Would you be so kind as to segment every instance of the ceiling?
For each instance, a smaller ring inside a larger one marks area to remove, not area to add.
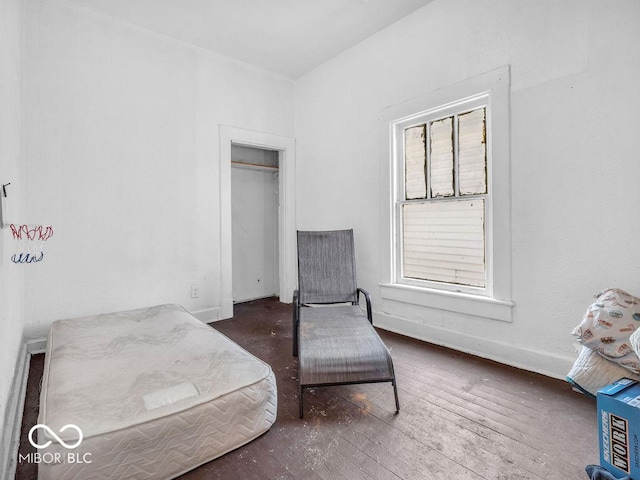
[[[130,23],[204,48],[277,73],[295,79],[347,49],[432,1],[428,0],[68,0],[74,3]]]

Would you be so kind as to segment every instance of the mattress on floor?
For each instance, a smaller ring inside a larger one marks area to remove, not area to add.
[[[37,441],[42,446],[51,441],[50,446],[38,450],[44,460],[39,463],[39,479],[166,479],[175,477],[251,441],[268,430],[276,419],[277,401],[275,377],[269,365],[258,359],[217,331],[201,322],[178,305],[163,305],[143,309],[54,322],[50,329],[46,353],[38,422]]]

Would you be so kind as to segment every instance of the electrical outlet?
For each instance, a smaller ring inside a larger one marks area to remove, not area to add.
[[[199,290],[198,286],[192,285],[191,288],[191,298],[199,298]]]

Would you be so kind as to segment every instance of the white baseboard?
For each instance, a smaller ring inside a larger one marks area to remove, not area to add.
[[[536,350],[529,349],[523,346],[505,343],[464,333],[459,331],[452,331],[436,326],[413,322],[409,320],[388,315],[377,311],[374,315],[374,323],[376,327],[407,336],[495,361],[518,368],[542,374],[550,377],[565,380],[567,372],[571,369],[575,359]]]
[[[8,479],[15,478],[22,420],[30,360],[30,355],[27,349],[27,344],[23,342],[18,353],[15,372],[10,396],[8,400],[4,426],[1,441],[3,456],[0,460],[2,463],[0,471],[0,477]]]
[[[43,337],[34,339],[27,340],[26,345],[26,352],[30,355],[35,354],[44,353],[46,349],[47,339],[46,337]]]
[[[216,307],[212,308],[205,309],[192,311],[189,312],[196,318],[204,323],[209,323],[217,321],[221,319],[221,307]]]

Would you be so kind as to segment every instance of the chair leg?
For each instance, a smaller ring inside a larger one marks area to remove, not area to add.
[[[298,358],[298,342],[299,316],[298,293],[297,289],[294,293],[293,309],[293,313],[292,317],[293,323],[292,333],[293,341],[293,356]]]
[[[292,330],[293,352],[293,356],[296,357],[298,356],[298,325],[296,315],[295,308],[294,306],[294,310],[292,326]]]
[[[301,384],[299,384],[299,418],[302,419],[303,417],[303,397],[302,392],[303,394],[303,389]]]
[[[294,320],[293,331],[293,355],[294,357],[298,357],[298,327]]]
[[[395,377],[392,383],[394,390],[394,392],[396,408],[396,414],[399,413],[400,410],[398,393],[397,386],[395,379]]]

